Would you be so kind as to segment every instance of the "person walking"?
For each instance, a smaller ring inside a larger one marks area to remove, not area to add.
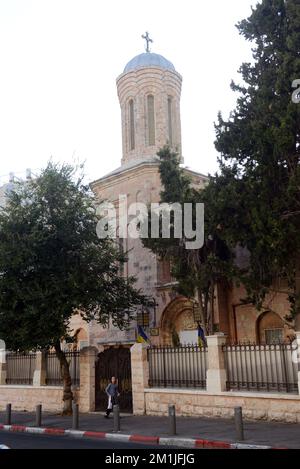
[[[120,395],[118,388],[117,379],[114,377],[112,377],[110,382],[106,388],[105,391],[108,397],[108,404],[105,416],[105,418],[109,418],[109,416],[112,410],[114,405],[117,405],[118,401],[118,398]]]

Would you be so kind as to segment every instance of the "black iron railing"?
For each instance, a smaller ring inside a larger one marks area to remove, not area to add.
[[[225,355],[225,365],[227,372],[227,389],[240,391],[242,390],[249,391],[298,393],[298,364],[295,358],[297,355],[297,346],[290,343],[279,343],[271,345],[243,344],[226,345],[222,348]]]
[[[63,384],[63,380],[60,368],[60,364],[55,352],[48,352],[46,355],[46,384],[50,386],[60,386]],[[65,353],[66,357],[69,364],[71,377],[72,381],[72,385],[79,386],[80,382],[80,351],[69,351]]]
[[[33,378],[36,362],[36,353],[15,353],[11,352],[6,354],[7,371],[6,384],[29,385],[33,385]]]
[[[207,348],[199,347],[195,345],[189,345],[180,347],[162,346],[153,346],[148,349],[149,373],[149,387],[162,387],[199,388],[206,388],[207,355]]]

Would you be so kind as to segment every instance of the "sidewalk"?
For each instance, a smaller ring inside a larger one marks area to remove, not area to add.
[[[242,442],[246,444],[269,446],[283,448],[300,449],[300,424],[291,424],[267,422],[253,422],[245,421],[244,426],[245,440]],[[227,442],[230,443],[236,443],[234,423],[233,420],[184,417],[177,417],[177,436],[178,438]],[[133,435],[165,438],[169,438],[168,429],[168,417],[140,416],[125,414],[121,416],[121,430],[120,435]],[[103,413],[80,414],[79,423],[79,427],[80,431],[113,433],[113,415],[108,420],[104,418]],[[42,424],[43,427],[62,429],[72,429],[72,417],[63,417],[57,414],[43,413]],[[28,427],[35,427],[35,417],[34,413],[24,412],[12,412],[12,425],[20,425]],[[4,423],[4,412],[0,412],[0,424]]]

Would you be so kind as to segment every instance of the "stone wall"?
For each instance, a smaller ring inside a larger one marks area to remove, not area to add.
[[[176,414],[182,416],[217,417],[228,418],[232,418],[234,414],[234,407],[239,406],[243,407],[243,414],[245,418],[252,420],[261,420],[276,421],[292,423],[300,423],[300,396],[291,396],[287,395],[248,393],[241,393],[225,392],[212,395],[204,391],[199,391],[168,389],[145,389],[145,413],[148,415],[167,415],[168,411],[168,405],[174,404],[176,408]]]
[[[246,295],[245,289],[242,287],[234,287],[228,294],[228,309],[230,320],[230,336],[232,340],[256,342],[258,340],[257,327],[257,320],[264,312],[269,311],[275,312],[282,320],[284,324],[284,335],[285,337],[294,335],[294,329],[284,320],[290,310],[290,304],[288,300],[288,291],[283,285],[280,289],[284,290],[280,292],[276,291],[267,295],[264,302],[262,310],[258,311],[252,304],[241,304],[241,300],[245,299]],[[278,288],[281,286],[275,285],[274,287]]]
[[[42,404],[43,410],[48,411],[60,411],[62,408],[62,387],[54,386],[30,386],[8,385],[2,385],[0,388],[0,409],[4,410],[6,404],[11,403],[13,410],[26,411],[34,411],[37,404]],[[78,394],[77,390],[75,392],[75,398]]]
[[[147,67],[120,75],[117,80],[117,87],[121,110],[122,122],[122,138],[123,156],[122,163],[137,160],[152,158],[156,155],[157,151],[165,145],[169,141],[168,102],[168,97],[172,97],[172,134],[173,146],[181,152],[181,133],[180,110],[180,101],[182,78],[177,72],[169,70],[165,70],[158,67]],[[147,95],[154,95],[155,125],[155,145],[147,145],[148,122],[147,115]],[[130,100],[133,100],[134,106],[135,126],[135,145],[133,149],[130,148],[129,139],[130,118],[128,105]]]

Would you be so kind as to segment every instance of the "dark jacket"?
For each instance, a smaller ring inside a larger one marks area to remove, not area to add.
[[[118,389],[118,385],[116,384],[109,383],[105,390],[106,393],[108,397],[117,397],[118,393],[119,393]]]

